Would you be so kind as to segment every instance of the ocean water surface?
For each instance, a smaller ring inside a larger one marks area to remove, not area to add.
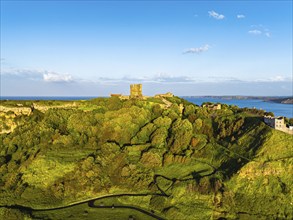
[[[244,100],[238,99],[230,99],[212,98],[192,97],[182,97],[185,99],[189,101],[198,105],[201,105],[203,102],[207,102],[222,103],[230,105],[235,105],[241,108],[247,107],[250,108],[255,108],[264,110],[268,112],[273,112],[275,116],[284,116],[288,118],[293,118],[293,104],[284,104],[272,102],[267,102],[262,100],[256,99],[242,99]]]

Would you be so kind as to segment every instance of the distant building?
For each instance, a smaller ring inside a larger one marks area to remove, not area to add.
[[[279,118],[275,118],[275,127],[276,129],[281,128],[287,127],[286,126],[286,125],[284,121],[284,117],[277,117]]]
[[[123,95],[121,94],[112,94],[109,96],[114,97],[119,97],[119,98]]]
[[[264,116],[264,122],[271,127],[276,129],[286,127],[284,120],[284,118],[282,117],[277,117],[277,118],[270,116]]]
[[[130,87],[130,98],[143,98],[142,91],[142,84],[131,84]]]
[[[279,130],[285,132],[289,134],[293,134],[293,126],[288,126],[288,128],[285,122],[284,117],[276,117],[268,116],[264,116],[264,122],[269,126],[277,130]]]

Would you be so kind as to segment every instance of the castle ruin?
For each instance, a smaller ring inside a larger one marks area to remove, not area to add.
[[[130,95],[116,94],[110,94],[111,97],[117,97],[122,100],[135,99],[145,100],[148,98],[150,98],[150,96],[146,96],[142,94],[142,84],[131,84],[130,87]],[[170,98],[175,96],[172,93],[168,92],[164,94],[158,94],[153,97],[161,99],[164,103],[165,104],[161,104],[168,108],[173,104],[165,98]]]
[[[135,99],[139,98],[143,98],[142,89],[142,84],[131,84],[130,87],[130,98],[137,98]]]

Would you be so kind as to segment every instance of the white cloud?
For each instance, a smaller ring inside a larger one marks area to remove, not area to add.
[[[48,72],[43,74],[43,80],[47,82],[71,82],[73,81],[73,77],[71,75],[67,74],[61,74],[52,72]]]
[[[210,47],[208,44],[206,44],[200,47],[186,49],[183,53],[183,54],[194,53],[199,54],[203,52],[208,51]]]
[[[152,95],[169,91],[177,95],[184,96],[197,95],[252,95],[256,96],[260,95],[265,96],[288,95],[292,94],[292,78],[288,75],[277,74],[264,77],[258,80],[249,78],[246,79],[233,77],[233,75],[219,76],[219,74],[209,77],[209,74],[198,76],[171,75],[164,73],[160,73],[156,75],[144,77],[131,77],[100,79],[93,81],[89,81],[79,80],[74,83],[66,83],[62,84],[52,83],[47,83],[43,81],[42,74],[38,74],[39,77],[38,82],[19,77],[19,75],[1,75],[3,81],[1,91],[1,96],[37,96],[69,96],[108,96],[112,93],[117,93],[128,94],[129,90],[129,84],[134,83],[143,83],[143,93],[146,95]],[[79,87],[78,91],[75,86]]]
[[[240,19],[244,19],[245,17],[245,15],[241,14],[237,15],[237,18]]]
[[[260,92],[268,91],[266,90],[269,85],[275,85],[277,86],[282,85],[286,86],[286,89],[291,89],[287,86],[292,84],[292,78],[284,76],[279,75],[271,77],[257,79],[253,78],[239,78],[232,76],[218,76],[216,75],[197,78],[197,77],[180,75],[174,76],[170,75],[166,73],[160,73],[154,76],[142,77],[138,77],[106,78],[101,78],[95,83],[99,83],[101,85],[114,85],[116,86],[124,84],[138,83],[142,83],[145,85],[153,85],[150,92],[154,92],[155,88],[159,88],[161,89],[169,85],[169,89],[180,88],[186,92],[185,95],[189,93],[192,90],[186,89],[190,86],[195,86],[197,89],[199,85],[203,91],[211,91],[210,88],[211,85],[223,85],[222,89],[215,88],[219,94],[225,90],[227,91],[230,90],[231,94],[237,94],[238,86],[243,86],[243,88],[249,88],[247,91],[243,90],[245,95],[249,95],[249,92],[257,90]],[[270,90],[269,92],[278,94],[277,89],[274,91]],[[233,84],[233,88],[229,87]],[[154,85],[160,85],[159,87]],[[261,86],[261,88],[258,87]]]
[[[213,11],[208,11],[209,16],[214,18],[218,20],[221,20],[225,18],[226,17],[222,14],[220,14],[212,10]]]
[[[292,81],[292,78],[291,81],[289,77],[282,76],[280,75],[276,75],[278,76],[270,77],[268,81],[277,82]]]
[[[245,80],[245,82],[252,82],[259,83],[257,82],[276,83],[291,83],[293,82],[293,78],[291,77],[286,76],[282,75],[275,75],[275,76],[259,78],[257,79]]]
[[[32,80],[38,80],[42,78],[42,72],[38,70],[26,69],[7,68],[6,68],[2,69],[1,70],[1,75],[13,76],[17,77],[24,78]]]
[[[261,35],[265,36],[269,38],[271,37],[271,34],[270,30],[263,25],[261,24],[257,25],[251,25],[251,29],[252,27],[253,29],[248,31],[249,34],[256,35]]]
[[[210,75],[212,76],[208,76],[206,81],[209,82],[244,82],[244,80],[233,76],[224,76]]]
[[[62,74],[54,72],[44,70],[30,69],[21,69],[9,68],[7,69],[1,69],[1,75],[20,78],[24,79],[37,81],[54,82],[70,82],[74,81],[73,77],[71,75],[67,74]]]
[[[262,33],[263,32],[257,29],[252,30],[248,31],[249,34],[256,35],[261,35]]]
[[[109,78],[101,77],[99,80],[99,82],[119,82],[136,83],[140,82],[145,83],[187,83],[194,82],[194,79],[190,78],[192,77],[184,76],[173,76],[166,73],[159,73],[159,74],[154,76],[148,77],[127,77],[127,76],[120,78]]]
[[[170,82],[168,83],[174,82],[181,83],[192,82],[195,80],[191,78],[186,76],[172,76],[165,73],[161,73],[157,76],[153,77],[153,80],[157,82],[167,83]]]

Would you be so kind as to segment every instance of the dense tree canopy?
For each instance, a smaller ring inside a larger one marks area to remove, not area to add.
[[[204,212],[210,219],[214,214],[211,210],[218,209],[217,216],[236,217],[242,212],[261,214],[265,212],[273,218],[293,215],[289,208],[288,190],[292,184],[291,179],[281,172],[276,176],[270,174],[271,170],[265,170],[276,162],[281,170],[290,167],[289,143],[288,136],[274,131],[262,122],[263,111],[255,109],[241,109],[235,106],[222,105],[221,110],[211,110],[197,106],[177,97],[165,98],[173,104],[167,107],[162,100],[153,98],[146,100],[121,100],[117,97],[99,98],[87,101],[78,101],[74,103],[58,101],[38,102],[45,110],[34,109],[30,115],[16,114],[8,111],[1,119],[6,123],[7,129],[14,128],[10,133],[1,133],[0,146],[0,200],[2,205],[17,204],[34,207],[48,207],[102,195],[120,193],[163,193],[164,197],[152,196],[146,207],[151,207],[169,219],[179,219],[197,215]],[[261,199],[275,199],[280,212],[271,211],[269,202],[261,206]],[[264,170],[270,177],[266,177],[262,174],[249,174],[254,170]],[[269,147],[278,144],[279,150]],[[254,178],[252,182],[248,182],[248,178]],[[8,106],[16,105],[9,101]],[[253,201],[254,207],[250,205],[249,201]],[[24,105],[33,104],[27,101]],[[282,164],[280,158],[285,158]],[[255,189],[255,195],[250,194]],[[289,123],[293,124],[290,118]]]

